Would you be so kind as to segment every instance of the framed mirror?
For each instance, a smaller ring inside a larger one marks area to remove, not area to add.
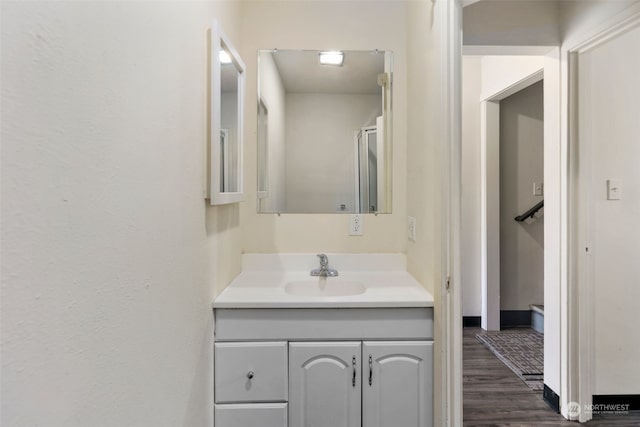
[[[211,123],[209,177],[209,196],[211,205],[218,205],[238,202],[244,200],[243,185],[243,107],[245,76],[245,66],[238,53],[218,23],[215,20],[212,24],[211,39]]]
[[[344,51],[278,50],[260,50],[258,54],[258,158],[257,167],[258,213],[391,213],[391,162],[392,150],[391,129],[392,97],[392,53],[388,51]]]

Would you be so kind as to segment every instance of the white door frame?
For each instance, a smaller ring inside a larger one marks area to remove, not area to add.
[[[442,255],[440,292],[441,298],[441,312],[443,328],[443,342],[441,346],[441,360],[443,376],[440,392],[443,397],[441,400],[442,426],[462,426],[462,315],[460,242],[461,171],[461,92],[462,80],[461,76],[462,62],[462,4],[460,0],[438,0],[436,4],[436,21],[442,26],[438,32],[438,43],[440,50],[441,71],[440,75],[443,122],[441,140],[441,154],[442,207],[441,247]]]

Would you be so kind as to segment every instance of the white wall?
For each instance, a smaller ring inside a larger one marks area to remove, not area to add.
[[[462,306],[463,316],[481,316],[481,300],[480,231],[481,223],[480,208],[480,120],[481,72],[481,56],[464,56],[462,64],[462,121],[461,178],[462,187],[461,202],[461,246],[462,272]]]
[[[239,269],[240,254],[237,207],[205,208],[204,194],[207,129],[207,38],[211,19],[217,17],[234,42],[239,42],[237,6],[233,3],[55,2],[1,2],[2,169],[2,384],[1,425],[90,426],[212,426],[212,326],[211,299]]]
[[[260,65],[259,88],[260,94],[268,109],[268,149],[267,153],[268,159],[267,169],[268,177],[268,196],[262,201],[261,210],[268,212],[282,212],[286,210],[285,149],[286,104],[285,91],[278,71],[274,61],[272,53],[265,52],[260,54]],[[253,188],[253,182],[249,182],[245,191],[250,192]]]
[[[241,216],[244,236],[242,249],[246,252],[312,252],[316,251],[355,252],[406,252],[406,123],[406,20],[407,2],[392,1],[336,2],[315,1],[295,2],[259,2],[245,2],[242,29],[244,43],[240,52],[247,65],[247,105],[254,105],[252,98],[256,92],[256,53],[258,49],[272,48],[289,49],[311,49],[338,48],[346,50],[380,49],[394,51],[393,148],[393,214],[364,216],[364,236],[348,236],[348,215],[336,214],[284,214],[280,216],[272,214],[257,214],[255,185],[256,179],[255,160],[256,154],[256,108],[246,108],[245,152],[247,199],[241,206]],[[355,25],[356,21],[367,25]]]
[[[481,58],[481,99],[484,100],[492,97],[544,68],[544,57],[539,55],[483,55]]]
[[[543,110],[543,82],[538,82],[500,101],[500,294],[500,310],[529,310],[531,304],[542,304],[544,299],[544,218],[542,211],[537,214],[535,219],[518,222],[514,221],[514,217],[524,212],[542,200],[543,196],[534,196],[532,189],[534,182],[539,183],[543,181],[544,166],[543,161],[544,137]]]
[[[594,394],[640,394],[640,372],[636,366],[640,354],[640,336],[637,329],[637,302],[640,298],[640,289],[637,285],[640,274],[640,230],[636,224],[640,215],[640,143],[640,123],[637,118],[640,107],[640,57],[628,52],[636,52],[640,43],[640,28],[636,28],[581,55],[579,61],[581,142],[579,148],[588,150],[590,179],[586,184],[590,196],[589,211],[585,217],[590,231],[589,235],[591,279],[594,285],[595,319],[595,368]],[[622,192],[621,200],[607,200],[607,183],[609,179],[620,180]]]
[[[347,211],[354,212],[356,199],[355,186],[356,179],[354,133],[363,127],[376,124],[376,117],[382,115],[382,101],[380,95],[356,94],[287,93],[286,98],[286,164],[287,212],[300,212],[305,213],[324,212],[328,213],[340,211],[340,205],[344,203]]]

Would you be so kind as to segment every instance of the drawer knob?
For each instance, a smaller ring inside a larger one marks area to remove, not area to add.
[[[253,371],[249,371],[247,374],[247,378],[249,379],[253,379],[254,375],[254,372]]]

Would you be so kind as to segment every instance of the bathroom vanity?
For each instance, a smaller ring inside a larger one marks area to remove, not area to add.
[[[213,302],[215,321],[214,365],[215,369],[215,427],[295,427],[318,426],[344,427],[431,426],[433,415],[433,298],[406,270],[404,255],[397,254],[354,255],[350,254],[329,255],[331,266],[339,272],[339,277],[311,277],[308,272],[318,266],[314,254],[279,255],[243,255],[243,272]]]

